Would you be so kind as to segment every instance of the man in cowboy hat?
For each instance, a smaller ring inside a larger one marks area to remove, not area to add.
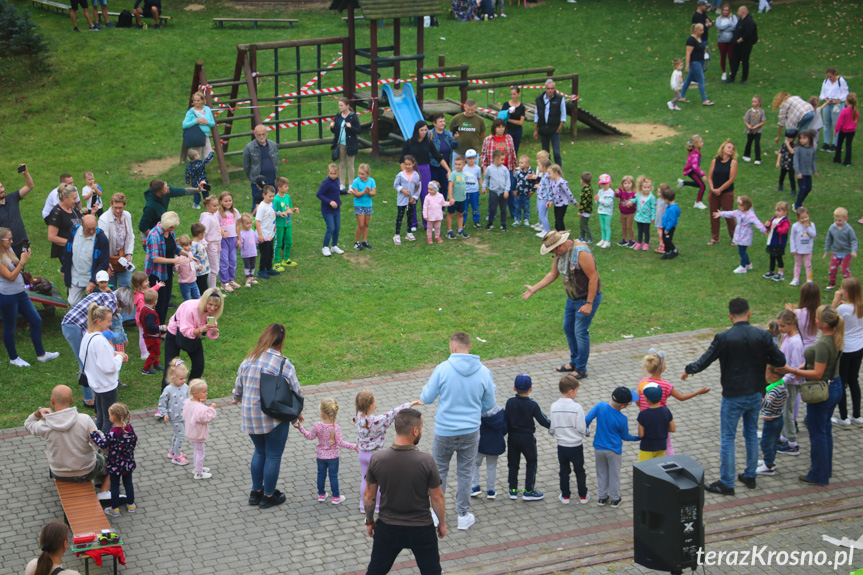
[[[587,364],[590,347],[589,327],[602,300],[601,283],[592,253],[588,247],[581,242],[569,239],[569,231],[550,231],[544,237],[540,252],[542,255],[553,253],[555,257],[550,272],[534,285],[525,285],[526,289],[521,298],[525,301],[538,291],[554,282],[558,277],[562,278],[567,297],[564,314],[564,331],[570,350],[570,361],[556,369],[560,372],[575,372],[577,379],[587,378]]]

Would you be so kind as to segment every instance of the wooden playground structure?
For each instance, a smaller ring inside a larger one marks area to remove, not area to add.
[[[578,121],[606,134],[627,135],[578,107],[578,74],[555,74],[555,67],[513,70],[472,75],[467,64],[447,66],[443,55],[439,56],[436,67],[425,67],[423,16],[437,16],[441,11],[437,0],[361,0],[362,16],[357,16],[356,0],[332,0],[331,10],[347,11],[348,36],[243,44],[237,45],[236,63],[232,77],[214,79],[208,78],[203,61],[196,62],[190,92],[203,91],[206,104],[217,114],[213,142],[222,182],[228,185],[231,173],[240,173],[243,169],[228,167],[227,158],[242,154],[242,148],[251,138],[255,125],[264,124],[275,134],[270,137],[282,149],[331,144],[332,138],[327,125],[335,115],[335,100],[343,96],[349,98],[363,121],[363,131],[369,138],[360,137],[360,147],[371,150],[372,156],[398,154],[416,119],[430,119],[436,112],[454,115],[460,112],[471,91],[485,91],[514,85],[537,89],[549,79],[555,80],[565,97],[573,139]],[[415,21],[416,49],[414,53],[402,53],[402,23]],[[359,19],[369,22],[370,47],[356,47],[356,23]],[[385,19],[392,20],[392,44],[381,45],[379,24]],[[499,106],[490,103],[488,108],[480,108],[479,113],[492,119]],[[416,74],[403,75],[404,64],[415,63]],[[533,105],[526,102],[528,120],[532,120]],[[282,132],[291,129],[295,137],[287,140]],[[391,69],[391,78],[382,78],[382,71]],[[230,146],[235,138],[240,138],[240,146]],[[368,80],[357,83],[358,73]],[[249,128],[243,131],[240,126],[247,120]],[[292,86],[289,92],[284,92],[284,85]]]

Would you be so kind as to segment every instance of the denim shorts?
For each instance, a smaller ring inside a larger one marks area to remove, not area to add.
[[[103,6],[107,6],[107,0],[91,0],[91,3],[93,7]]]
[[[373,207],[369,206],[368,207],[358,206],[354,206],[354,215],[373,215]]]

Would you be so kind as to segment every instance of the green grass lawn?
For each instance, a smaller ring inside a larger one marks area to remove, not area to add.
[[[475,352],[486,358],[566,348],[561,328],[564,292],[558,284],[522,303],[523,284],[536,282],[550,268],[551,258],[539,256],[539,240],[524,228],[474,233],[472,239],[429,246],[423,241],[393,246],[395,194],[390,185],[398,169],[393,159],[371,160],[366,151],[357,160],[370,162],[379,187],[369,240],[375,249],[326,259],[319,253],[324,227],[314,195],[325,174],[330,151],[325,147],[282,151],[280,170],[291,178],[292,200],[302,209],[295,218],[294,259],[300,264],[276,279],[228,297],[219,341],[207,343],[207,377],[214,397],[230,393],[237,366],[268,322],[286,323],[290,333],[286,349],[304,385],[429,366],[447,356],[446,337],[457,329],[473,335]],[[616,185],[624,174],[646,174],[656,182],[673,182],[682,171],[687,137],[698,132],[705,140],[704,170],[725,137],[744,145],[742,118],[754,93],[768,101],[781,89],[803,96],[818,95],[825,67],[834,65],[856,90],[862,66],[859,1],[777,2],[770,15],[755,15],[761,40],[753,51],[750,83],[745,86],[719,83],[718,49],[707,76],[712,109],[685,103],[680,113],[667,110],[672,58],[682,56],[693,4],[675,5],[668,0],[580,2],[574,5],[552,0],[531,8],[508,6],[508,18],[488,23],[459,23],[441,17],[441,27],[425,30],[429,67],[437,64],[434,54],[446,54],[447,64],[470,63],[472,73],[553,65],[561,73],[580,73],[580,105],[613,123],[652,123],[671,128],[679,134],[642,144],[580,130],[576,141],[564,137],[564,173],[574,189],[581,171],[612,174]],[[206,11],[184,11],[185,1],[165,6],[174,23],[161,30],[110,30],[73,34],[68,17],[35,9],[33,19],[52,44],[53,74],[23,82],[3,80],[0,92],[0,179],[9,191],[24,184],[14,169],[19,162],[27,162],[38,186],[26,200],[25,221],[35,250],[31,271],[60,282],[57,262],[47,260],[48,244],[40,212],[47,192],[57,185],[59,173],[71,172],[80,188],[83,170],[93,170],[107,194],[125,192],[136,224],[149,180],[130,173],[131,163],[179,155],[181,121],[185,112],[194,62],[203,59],[210,79],[231,75],[238,43],[346,35],[341,17],[322,8],[289,12],[301,22],[293,29],[265,26],[255,31],[239,25],[215,29],[211,17],[255,14],[228,2],[207,3]],[[592,328],[595,341],[724,325],[727,299],[743,295],[751,300],[754,321],[764,322],[797,297],[796,289],[759,278],[768,261],[761,237],[750,251],[757,273],[739,276],[730,273],[739,260],[726,235],[721,246],[709,248],[709,213],[692,209],[692,188],[680,193],[683,215],[675,240],[683,256],[668,263],[653,253],[610,248],[596,254],[605,297]],[[59,314],[42,325],[45,348],[62,352],[61,359],[45,365],[37,363],[25,331],[15,338],[21,356],[35,365],[23,371],[1,363],[7,408],[0,417],[0,428],[20,425],[27,413],[46,401],[52,385],[75,382],[75,361],[59,330]],[[820,175],[807,202],[818,228],[817,257],[836,205],[848,206],[854,222],[862,215],[860,153],[850,169],[833,164],[827,154],[818,154]],[[752,196],[758,215],[767,220],[776,201],[791,197],[777,192],[774,147],[776,113],[768,110],[764,165],[741,164],[735,190]],[[124,368],[121,397],[132,409],[153,406],[159,390],[158,378],[141,376],[136,333],[129,329],[131,362]],[[235,177],[229,188],[218,183],[215,164],[208,170],[215,190],[231,189],[241,210],[248,210],[249,185]],[[185,233],[198,216],[187,199],[171,201]],[[351,246],[355,224],[349,204],[343,211],[341,247]],[[184,169],[178,162],[160,177],[181,186]],[[504,89],[493,94],[474,92],[481,106],[506,99]],[[414,27],[403,27],[403,52],[412,51]],[[816,258],[816,281],[826,285],[827,264]],[[368,44],[368,24],[358,23],[358,47]],[[521,151],[534,157],[539,144],[525,139]],[[328,47],[321,56],[327,64],[335,58],[336,47]],[[271,85],[260,90],[287,92],[296,88]],[[285,11],[273,7],[260,15],[285,16]],[[340,83],[336,72],[327,76],[327,86]],[[292,63],[292,52],[282,55],[282,68]],[[523,100],[533,100],[539,91],[527,89]],[[612,240],[620,239],[620,225],[615,221]],[[135,263],[143,268],[143,255],[136,251]],[[273,67],[260,56],[260,70]],[[389,25],[380,42],[390,43]],[[308,128],[303,137],[318,137]]]

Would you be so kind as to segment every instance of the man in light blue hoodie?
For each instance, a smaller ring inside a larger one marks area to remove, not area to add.
[[[457,493],[458,529],[466,531],[476,520],[470,512],[471,477],[478,449],[481,415],[495,405],[495,387],[491,371],[481,364],[479,356],[470,354],[471,343],[469,335],[463,332],[456,332],[451,336],[449,344],[451,354],[448,360],[437,366],[421,394],[422,403],[429,405],[439,398],[434,431],[433,454],[441,479],[444,492],[451,458],[455,451],[457,455]]]

